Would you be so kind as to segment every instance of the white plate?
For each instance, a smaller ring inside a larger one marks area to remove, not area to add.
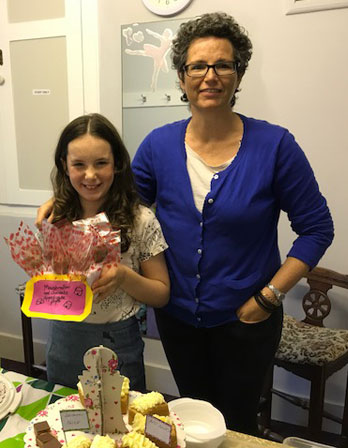
[[[17,391],[12,382],[7,379],[4,374],[0,373],[0,420],[10,413],[15,412],[20,402],[22,397],[22,393]]]
[[[33,448],[37,447],[36,442],[33,425],[38,422],[46,420],[50,427],[52,432],[63,445],[65,443],[64,436],[62,429],[59,410],[84,409],[81,403],[78,395],[71,395],[57,401],[38,413],[35,418],[31,420],[24,437],[25,448]],[[186,448],[185,435],[182,424],[176,414],[172,412],[169,413],[172,418],[177,430],[178,448]],[[75,437],[84,434],[92,440],[95,434],[78,431],[70,431],[65,433],[67,441],[68,442]],[[116,440],[121,440],[123,434],[113,434],[109,436]],[[128,426],[128,416],[124,414],[124,420],[128,429],[132,430],[129,424]],[[130,394],[130,402],[139,393],[131,391]]]

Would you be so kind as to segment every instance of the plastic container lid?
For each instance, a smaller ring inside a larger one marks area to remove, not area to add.
[[[335,447],[323,444],[308,440],[296,437],[288,437],[283,440],[283,444],[290,446],[294,448],[333,448]]]

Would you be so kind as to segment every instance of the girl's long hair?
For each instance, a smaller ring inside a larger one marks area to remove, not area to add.
[[[131,167],[129,154],[119,134],[111,122],[101,115],[94,113],[76,118],[65,127],[60,136],[55,153],[55,166],[51,174],[51,179],[53,187],[55,200],[53,210],[55,222],[63,218],[67,218],[70,222],[82,218],[82,209],[78,194],[71,184],[65,168],[67,162],[68,144],[73,140],[84,135],[88,134],[106,141],[110,144],[114,159],[115,171],[114,180],[110,188],[104,203],[98,212],[105,212],[113,227],[120,229],[121,233],[121,251],[124,252],[128,250],[130,244],[131,232],[133,228],[139,200]]]

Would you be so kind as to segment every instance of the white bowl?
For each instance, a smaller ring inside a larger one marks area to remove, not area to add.
[[[186,438],[186,446],[189,448],[217,448],[223,440],[226,432],[226,427],[224,418],[220,411],[214,407],[209,402],[187,398],[181,398],[168,403],[170,411],[174,412],[180,419],[184,427]]]

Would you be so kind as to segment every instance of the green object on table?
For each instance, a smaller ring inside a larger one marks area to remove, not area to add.
[[[49,403],[50,396],[48,395],[41,399],[24,406],[21,406],[17,409],[16,414],[20,415],[22,418],[28,421],[32,420],[36,416],[38,412],[45,408]]]
[[[22,395],[22,399],[20,405],[14,413],[3,418],[0,422],[0,448],[24,448],[24,437],[28,426],[31,420],[35,418],[39,412],[43,411],[48,406],[58,400],[77,393],[77,390],[40,380],[13,372],[0,369],[0,372],[9,380],[13,383],[17,391],[21,391]]]
[[[38,389],[45,390],[49,392],[52,392],[55,386],[55,384],[42,380],[31,379],[30,382],[31,387]]]
[[[5,440],[1,442],[0,443],[0,448],[24,448],[24,437],[25,433],[23,433],[16,435],[17,436]]]
[[[60,389],[56,389],[54,393],[57,395],[61,395],[59,396],[64,397],[74,394],[78,393],[77,392],[77,391],[78,390],[67,387],[61,387]],[[52,401],[51,402],[52,404]]]

